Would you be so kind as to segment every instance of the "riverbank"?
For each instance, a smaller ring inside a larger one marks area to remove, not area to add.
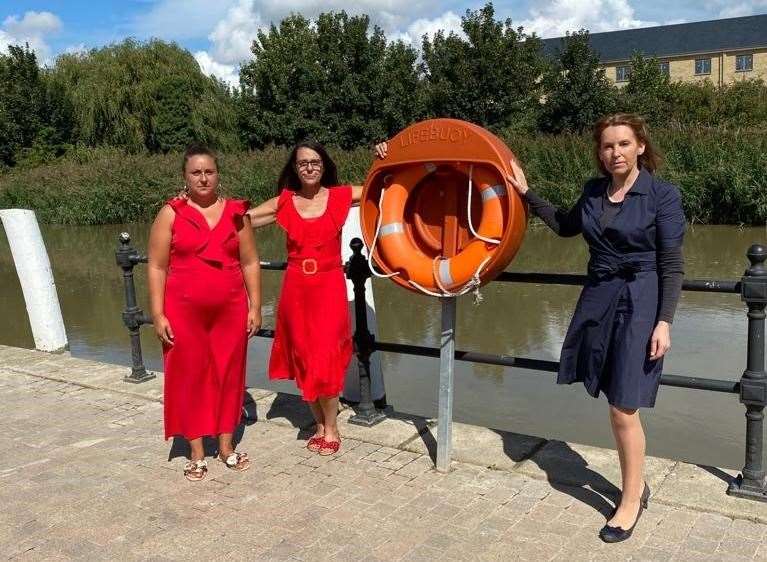
[[[108,475],[117,469],[129,475],[132,468],[148,475],[160,470],[167,494],[186,485],[180,475],[182,449],[161,442],[162,376],[138,385],[122,382],[129,368],[0,345],[0,385],[8,414],[1,422],[9,450],[20,450],[0,471],[0,497],[14,495],[12,482],[46,473],[41,482],[63,478],[72,484],[67,493],[78,495],[77,475],[55,458],[60,453],[72,461],[75,451],[83,464],[94,453]],[[348,424],[352,411],[346,407],[339,416],[345,448],[357,464],[369,456],[367,468],[382,478],[408,474],[408,486],[429,488],[432,483],[462,481],[467,474],[479,478],[535,489],[540,497],[525,508],[531,510],[550,495],[591,511],[592,527],[598,523],[596,515],[607,513],[621,486],[616,451],[462,424],[454,424],[454,471],[444,476],[432,471],[436,450],[436,420],[396,413],[372,429]],[[649,514],[684,514],[683,521],[699,519],[703,513],[735,527],[746,523],[733,523],[731,519],[759,523],[760,537],[767,531],[767,504],[729,497],[724,491],[736,472],[648,456],[645,474],[653,492]],[[312,421],[307,408],[296,396],[249,388],[248,427],[244,427],[243,446],[249,449],[260,475],[262,458],[282,466],[268,442],[277,439],[290,449],[289,454],[300,466],[292,475],[340,466],[343,458],[319,460],[304,453],[302,440],[309,435]],[[210,480],[229,485],[237,479],[213,466]],[[110,440],[109,455],[95,445]],[[364,458],[355,458],[354,450],[360,447],[367,452]],[[367,507],[387,498],[366,498]],[[234,489],[245,495],[246,489],[240,481]],[[92,465],[87,473],[100,472]],[[338,478],[331,470],[325,477]]]
[[[116,149],[102,148],[95,149],[77,148],[61,158],[31,169],[16,168],[0,173],[0,208],[21,207],[35,210],[41,222],[72,225],[107,224],[151,220],[165,200],[181,189],[180,154],[170,153],[162,155],[130,154]],[[767,220],[767,136],[760,130],[735,130],[689,127],[676,130],[656,130],[655,138],[666,160],[659,176],[680,186],[686,214],[691,223],[716,224],[763,225]],[[591,142],[588,137],[571,135],[522,137],[510,133],[502,136],[524,165],[530,183],[543,195],[558,205],[570,205],[577,199],[583,182],[594,174]],[[290,152],[284,148],[271,148],[261,151],[222,154],[221,174],[224,191],[229,196],[246,198],[256,203],[274,195],[277,177]],[[346,151],[336,149],[330,151],[339,168],[341,182],[362,183],[370,165],[372,151],[361,149]]]

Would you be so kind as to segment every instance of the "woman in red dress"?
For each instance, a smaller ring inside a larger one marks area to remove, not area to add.
[[[234,451],[232,434],[239,423],[244,394],[247,339],[260,328],[260,266],[253,233],[243,218],[249,206],[246,201],[225,199],[218,195],[218,166],[215,154],[204,146],[190,146],[184,155],[183,170],[186,197],[170,200],[159,212],[151,230],[149,242],[149,288],[154,328],[163,345],[165,378],[164,383],[164,411],[165,437],[182,436],[189,441],[191,449],[190,461],[184,468],[184,475],[191,481],[203,480],[207,472],[202,436],[218,436],[218,457],[229,468],[241,471],[249,467],[248,454]]]
[[[286,231],[288,262],[278,306],[275,335],[269,366],[269,378],[274,379],[293,379],[311,410],[316,423],[316,431],[306,447],[323,455],[335,454],[340,447],[337,419],[339,396],[343,389],[346,369],[350,360],[353,348],[341,253],[341,231],[351,205],[360,201],[362,186],[339,186],[336,166],[321,144],[309,141],[298,144],[292,151],[278,181],[278,195],[247,212],[255,228],[276,222]]]

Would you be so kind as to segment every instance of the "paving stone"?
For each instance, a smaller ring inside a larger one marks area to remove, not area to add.
[[[207,480],[189,484],[181,474],[185,453],[162,441],[161,381],[143,387],[120,382],[125,369],[0,346],[0,396],[5,410],[0,422],[0,447],[11,452],[0,470],[0,498],[4,518],[0,530],[0,552],[11,560],[166,560],[220,557],[235,560],[366,560],[370,562],[397,560],[493,561],[530,560],[767,560],[767,512],[764,505],[724,496],[720,473],[666,460],[650,470],[651,476],[665,466],[663,485],[653,487],[653,497],[630,542],[605,546],[596,536],[612,504],[611,487],[615,482],[614,452],[573,445],[568,453],[556,442],[549,442],[520,465],[524,453],[499,432],[469,428],[464,435],[473,435],[507,459],[509,472],[482,462],[482,447],[475,447],[476,459],[453,462],[449,474],[436,473],[429,455],[399,447],[421,440],[431,421],[404,415],[377,429],[340,427],[345,442],[340,454],[322,458],[304,449],[309,411],[297,397],[252,389],[258,422],[245,426],[239,448],[251,452],[252,469],[238,474],[211,460]],[[577,470],[568,478],[555,475],[571,469]],[[543,464],[531,471],[528,462]],[[685,496],[695,486],[699,492]]]

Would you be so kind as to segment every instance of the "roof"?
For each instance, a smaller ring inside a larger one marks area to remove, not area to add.
[[[590,45],[598,54],[601,62],[629,60],[636,51],[646,56],[666,57],[690,54],[767,47],[767,14],[750,16],[623,30],[590,34]],[[562,37],[543,39],[543,53],[554,58],[562,47]]]

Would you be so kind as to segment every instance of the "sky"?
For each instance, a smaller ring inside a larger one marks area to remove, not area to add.
[[[320,12],[345,10],[351,14],[365,13],[384,30],[388,39],[400,39],[419,47],[421,36],[440,30],[460,32],[461,17],[466,11],[480,9],[486,1],[451,0],[443,2],[420,0],[215,0],[1,0],[0,5],[0,52],[5,51],[8,44],[30,44],[43,64],[49,65],[62,53],[84,51],[133,37],[140,40],[155,38],[175,42],[192,52],[203,70],[236,86],[239,66],[251,58],[250,47],[257,31],[279,21],[290,13],[299,13],[311,19]],[[494,4],[497,19],[511,18],[514,25],[545,38],[558,36],[583,28],[597,32],[767,13],[767,0],[497,0]]]

